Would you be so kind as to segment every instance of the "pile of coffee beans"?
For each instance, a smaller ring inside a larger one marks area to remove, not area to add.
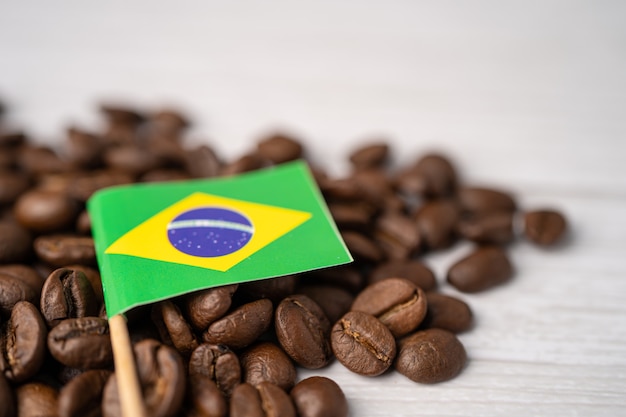
[[[417,155],[410,166],[393,167],[389,144],[367,143],[349,155],[351,174],[334,179],[311,161],[313,173],[355,262],[349,265],[279,278],[209,289],[133,310],[127,315],[144,399],[150,417],[180,416],[347,416],[349,404],[339,385],[322,375],[298,380],[298,368],[322,369],[335,360],[357,374],[373,377],[394,370],[415,382],[429,384],[450,380],[463,370],[467,354],[456,334],[472,329],[472,311],[465,301],[437,290],[447,286],[465,294],[486,290],[510,280],[514,270],[507,254],[508,244],[519,237],[541,246],[555,245],[566,232],[566,219],[555,210],[521,211],[510,192],[463,184],[450,160],[442,154]],[[151,112],[118,106],[101,106],[105,127],[101,132],[70,127],[64,145],[58,148],[36,145],[23,133],[6,129],[0,104],[0,416],[120,416],[120,405],[101,285],[85,202],[98,189],[119,184],[225,176],[268,167],[308,155],[303,144],[288,135],[277,134],[262,138],[249,153],[227,162],[207,145],[190,147],[184,143],[189,120],[174,109]],[[475,243],[474,252],[452,265],[442,283],[420,259],[425,253],[449,248],[462,238]]]

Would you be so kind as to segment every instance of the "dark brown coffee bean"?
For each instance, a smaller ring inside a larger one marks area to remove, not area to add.
[[[230,401],[230,417],[296,417],[296,412],[292,401],[288,394],[279,387],[268,382],[262,382],[254,386],[247,383],[240,384],[234,391]]]
[[[417,328],[425,316],[427,308],[427,302],[424,292],[410,281],[403,278],[388,278],[367,286],[355,299],[350,310],[367,313],[374,316],[389,328],[394,337],[400,337],[407,334]]]
[[[385,143],[375,142],[360,147],[354,150],[349,156],[349,160],[355,169],[363,169],[380,168],[384,166],[388,159],[389,155],[389,145]]]
[[[458,191],[457,198],[463,212],[474,214],[479,214],[493,212],[505,211],[512,212],[516,210],[516,204],[512,195],[504,191],[489,188],[479,187],[461,187]]]
[[[75,166],[86,169],[94,168],[100,165],[102,161],[103,143],[101,138],[97,135],[73,127],[68,129],[67,134],[67,138],[65,144],[65,154],[67,159]]]
[[[509,280],[513,274],[513,268],[504,250],[498,247],[489,246],[487,247],[480,247],[470,254],[452,265],[447,274],[447,281],[460,291],[469,293],[482,291],[505,282]]]
[[[346,229],[365,230],[370,224],[373,215],[372,210],[361,204],[350,202],[352,203],[329,203],[328,207],[334,221],[341,230]]]
[[[374,235],[378,246],[382,248],[388,259],[398,259],[400,260],[407,259],[413,255],[420,249],[421,241],[420,234],[416,225],[409,217],[399,213],[389,213],[382,216],[377,219],[375,233]]]
[[[214,381],[205,375],[199,374],[194,374],[189,376],[189,380],[187,398],[187,404],[188,413],[184,415],[191,417],[228,417],[228,405],[226,399]]]
[[[229,176],[251,171],[256,170],[262,168],[267,165],[267,160],[260,156],[259,154],[254,153],[252,154],[245,155],[223,166],[221,170],[220,175],[225,176]]]
[[[320,376],[312,376],[301,381],[291,390],[290,395],[295,405],[298,417],[347,417],[349,409],[347,400],[341,388],[332,380],[328,378]]]
[[[37,373],[43,364],[46,351],[46,339],[47,331],[41,315],[34,305],[24,300],[16,303],[7,322],[0,324],[0,371],[9,380],[17,383],[26,381]]]
[[[567,223],[564,216],[557,211],[551,210],[537,210],[524,213],[524,233],[527,239],[536,244],[543,246],[548,246],[556,244],[562,239],[566,232],[567,228]]]
[[[473,314],[468,304],[461,300],[455,297],[439,293],[430,292],[426,294],[428,309],[426,316],[422,324],[426,328],[440,328],[455,333],[459,333],[470,329],[473,323]]]
[[[32,382],[20,386],[16,390],[18,417],[59,417],[58,412],[58,391],[49,385],[38,382]]]
[[[82,369],[101,369],[110,366],[113,361],[113,356],[108,324],[107,320],[97,317],[82,317],[63,320],[49,332],[47,339],[47,345],[50,352],[55,359],[66,366]]]
[[[110,125],[124,125],[137,126],[145,120],[145,116],[137,110],[123,104],[109,103],[100,105],[100,110],[107,120]]]
[[[87,210],[82,210],[79,214],[76,220],[75,228],[76,232],[82,235],[91,235],[91,220],[89,214]]]
[[[203,145],[187,151],[185,161],[185,167],[191,176],[197,178],[206,178],[215,177],[219,175],[222,169],[223,163],[212,148]]]
[[[417,332],[399,341],[398,350],[398,356],[394,365],[396,370],[415,382],[432,384],[445,381],[455,377],[462,369],[466,362],[466,353],[464,347],[455,335],[445,330],[434,328]]]
[[[404,170],[398,177],[396,182],[399,189],[404,193],[410,195],[419,195],[431,198],[443,197],[451,195],[456,188],[457,180],[457,175],[452,163],[447,157],[439,154],[426,154],[419,159],[414,166]]]
[[[276,278],[266,279],[243,283],[239,285],[238,294],[241,293],[251,300],[266,298],[270,299],[274,303],[279,303],[284,298],[293,293],[295,288],[296,282],[295,276],[291,275],[287,275]]]
[[[151,127],[157,130],[158,134],[170,137],[176,137],[191,125],[191,122],[180,110],[164,108],[156,112],[150,116],[150,121]]]
[[[396,345],[393,335],[385,325],[373,316],[362,312],[352,311],[345,314],[334,326],[331,333],[331,347],[337,359],[348,369],[361,375],[372,376],[380,375],[390,367],[396,355]]]
[[[480,244],[487,244],[504,245],[510,242],[514,239],[514,216],[512,212],[508,211],[498,211],[496,212],[490,212],[471,216],[461,219],[457,225],[457,232],[464,238]]]
[[[58,411],[59,417],[99,417],[102,415],[101,410],[102,397],[105,385],[112,372],[107,370],[89,370],[77,376],[67,383],[60,391],[58,399]]]
[[[249,348],[240,355],[240,360],[243,376],[243,381],[255,386],[264,381],[270,382],[280,387],[285,390],[291,389],[295,383],[296,375],[296,370],[288,355],[278,346],[269,342],[261,342]]]
[[[0,171],[0,206],[13,204],[20,195],[27,191],[30,185],[30,181],[28,177],[23,175],[20,175],[14,172],[6,172]]]
[[[69,265],[65,267],[68,269],[83,272],[90,283],[98,301],[99,305],[104,302],[103,295],[103,291],[100,273],[97,269],[88,266],[82,265]]]
[[[403,200],[394,194],[393,185],[385,171],[378,169],[369,169],[367,170],[360,170],[353,173],[352,177],[363,194],[366,201],[370,202],[375,207],[388,212],[402,212],[404,208],[404,204]]]
[[[14,208],[15,217],[22,226],[32,231],[40,233],[47,233],[54,232],[70,228],[74,223],[79,211],[77,203],[63,193],[43,190],[33,190],[22,194],[16,202]]]
[[[40,295],[43,284],[43,279],[34,269],[24,265],[17,265],[0,265],[0,315],[10,315],[15,304],[20,301],[27,301],[33,304],[39,304]]]
[[[358,292],[364,286],[364,279],[360,271],[353,266],[349,265],[345,266],[342,266],[317,270],[300,275],[300,281],[304,286],[309,284],[314,285],[325,284],[338,286],[352,293]]]
[[[160,164],[159,159],[147,149],[130,144],[113,147],[106,150],[103,156],[106,166],[114,170],[129,174],[135,178],[149,171],[157,168]]]
[[[223,345],[200,344],[192,353],[189,360],[189,375],[201,374],[206,376],[216,383],[218,388],[227,396],[230,396],[234,387],[241,382],[241,368],[238,357],[227,347]]]
[[[283,134],[276,134],[261,140],[257,143],[257,151],[263,158],[271,161],[275,164],[278,164],[297,159],[302,157],[303,151],[302,145],[296,140]]]
[[[26,144],[29,139],[23,132],[19,131],[0,131],[0,148],[2,148],[3,152],[12,148],[18,148]]]
[[[137,371],[142,391],[146,414],[151,417],[172,417],[178,414],[183,403],[186,386],[185,370],[181,356],[176,350],[151,339],[144,339],[133,346],[137,365]],[[121,413],[116,375],[114,373],[108,380],[103,393],[103,400],[102,409],[104,417],[119,417]]]
[[[425,291],[430,291],[437,287],[437,283],[434,273],[425,265],[422,262],[414,260],[396,260],[380,264],[371,272],[368,278],[368,283],[372,284],[387,278],[394,277],[404,278],[412,282],[417,286]]]
[[[58,154],[51,148],[46,146],[37,146],[27,145],[22,147],[18,150],[17,157],[17,163],[21,171],[22,171],[34,176],[67,172],[71,169],[70,165],[60,158]]]
[[[320,189],[327,200],[332,201],[355,202],[361,202],[367,197],[354,178],[347,177],[349,178],[321,178],[319,182]]]
[[[40,305],[42,313],[46,322],[49,327],[54,327],[61,321],[68,318],[75,318],[91,316],[97,316],[99,309],[96,294],[92,287],[90,282],[83,272],[64,268],[59,268],[51,273],[46,280],[42,289],[41,301]]]
[[[246,304],[236,309],[219,320],[212,323],[202,336],[204,342],[215,344],[224,344],[228,346],[232,349],[240,349],[245,347],[253,342],[268,329],[272,321],[273,311],[272,301],[265,299],[261,299],[256,301]]]
[[[448,247],[454,242],[455,236],[455,230],[458,219],[458,208],[454,202],[447,200],[436,200],[425,203],[418,211],[415,216],[419,232],[424,241],[425,245],[432,250],[442,249]]]
[[[305,368],[312,369],[318,369],[328,364],[332,356],[329,340],[329,336],[331,325],[321,307],[305,295],[297,294],[286,298],[276,308],[274,324],[277,338],[280,344],[285,351],[296,363]]]
[[[344,241],[349,250],[356,259],[369,262],[378,262],[382,260],[384,256],[382,250],[371,240],[364,235],[353,231],[343,231],[341,234]]]
[[[182,314],[179,308],[172,301],[167,300],[152,305],[152,320],[159,332],[162,341],[166,344],[176,348],[181,355],[186,358],[190,356],[192,351],[198,347],[198,342],[194,333],[191,327]]]
[[[35,239],[34,244],[34,248],[37,255],[41,260],[55,267],[60,267],[72,264],[77,264],[89,266],[96,266],[96,258],[93,238],[84,236],[68,235],[44,235]]]
[[[14,394],[13,390],[6,379],[2,373],[0,373],[0,404],[2,404],[2,407],[0,407],[0,417],[16,417],[16,408]]]
[[[103,188],[118,185],[128,184],[133,182],[133,178],[130,174],[123,172],[111,170],[100,170],[87,172],[80,176],[73,178],[69,186],[68,192],[71,197],[81,202],[85,202],[97,191]]]
[[[28,258],[32,251],[32,238],[29,232],[19,224],[8,221],[2,221],[0,224],[0,264],[17,263],[25,261]]]
[[[178,181],[191,179],[190,175],[177,169],[155,169],[147,172],[139,178],[139,182],[157,182]]]
[[[204,330],[212,323],[223,316],[230,308],[232,301],[232,297],[238,287],[237,284],[233,284],[200,291],[192,293],[184,298],[185,313],[196,330]]]
[[[320,306],[331,324],[334,323],[341,318],[344,314],[350,310],[354,297],[347,291],[337,286],[329,285],[308,285],[299,288],[298,292],[307,296],[313,300],[316,304]]]

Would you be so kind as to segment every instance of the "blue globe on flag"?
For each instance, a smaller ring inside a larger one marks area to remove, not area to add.
[[[227,255],[237,251],[245,246],[252,239],[254,228],[250,220],[240,213],[231,209],[216,207],[202,207],[185,211],[173,219],[167,226],[167,230],[169,242],[178,250],[189,255],[199,257],[217,257]]]

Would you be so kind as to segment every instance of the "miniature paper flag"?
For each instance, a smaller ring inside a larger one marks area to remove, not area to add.
[[[234,177],[112,187],[98,192],[88,201],[88,207],[108,316],[126,312],[133,307],[154,302],[201,289],[291,274],[350,262],[352,258],[340,236],[321,195],[305,163],[298,161]]]

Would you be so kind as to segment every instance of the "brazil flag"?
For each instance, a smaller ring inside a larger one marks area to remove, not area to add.
[[[142,184],[114,187],[98,192],[87,202],[102,280],[108,317],[123,313],[136,306],[154,302],[193,291],[217,286],[279,276],[347,263],[352,260],[336,228],[306,164],[298,161],[255,172],[226,178],[153,184]]]

